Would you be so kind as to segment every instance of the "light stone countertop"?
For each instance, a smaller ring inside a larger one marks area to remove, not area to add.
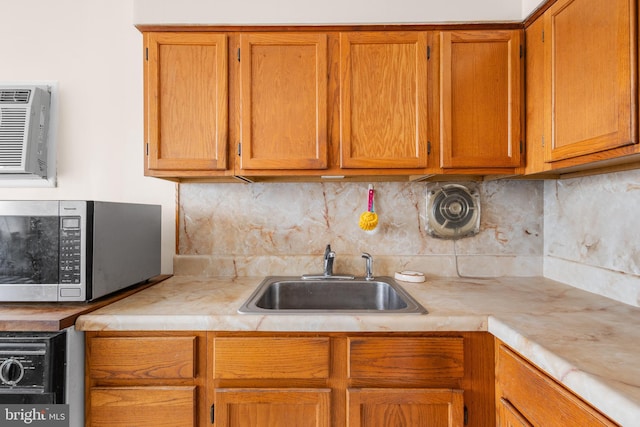
[[[618,423],[627,426],[637,425],[640,415],[640,309],[543,278],[504,278],[488,279],[428,278],[425,283],[398,282],[430,312],[426,315],[404,314],[342,315],[260,315],[238,314],[237,310],[263,279],[255,277],[227,278],[203,278],[187,276],[174,276],[167,280],[112,304],[78,318],[76,328],[86,331],[168,330],[346,332],[469,331],[488,331],[518,351],[525,357]]]

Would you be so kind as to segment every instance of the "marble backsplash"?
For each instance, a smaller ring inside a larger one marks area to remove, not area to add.
[[[640,306],[640,228],[637,223],[640,211],[640,170],[629,171],[571,179],[546,182],[544,190],[544,209],[545,213],[544,232],[544,276],[636,306]]]
[[[361,252],[369,252],[374,258],[374,274],[388,275],[401,270],[417,270],[433,276],[466,276],[485,277],[542,275],[543,239],[543,182],[537,181],[501,180],[479,183],[481,222],[479,235],[453,241],[431,237],[426,230],[427,218],[426,195],[432,183],[375,183],[375,209],[381,221],[374,233],[363,232],[358,226],[359,215],[367,208],[367,183],[334,183],[180,184],[179,189],[179,238],[178,253],[174,260],[174,273],[210,276],[228,276],[318,273],[322,271],[322,255],[328,243],[336,253],[335,271],[359,275],[365,272]]]

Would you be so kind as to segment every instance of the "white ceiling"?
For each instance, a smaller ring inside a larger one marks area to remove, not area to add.
[[[430,0],[278,0],[134,0],[134,24],[208,24],[213,25],[236,24],[307,24],[422,23],[504,21],[508,22],[521,21],[540,5],[544,0]]]

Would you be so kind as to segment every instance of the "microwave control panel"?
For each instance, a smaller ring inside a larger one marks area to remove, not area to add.
[[[73,216],[71,217],[62,217],[60,223],[60,274],[59,279],[61,284],[81,284],[81,220],[80,216]]]

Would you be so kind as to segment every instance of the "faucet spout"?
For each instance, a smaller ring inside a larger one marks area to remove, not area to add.
[[[355,277],[352,275],[334,275],[333,269],[336,256],[335,252],[331,250],[331,246],[327,244],[324,254],[324,271],[320,274],[303,274],[300,278],[307,280],[353,280]]]
[[[331,249],[330,245],[327,245],[325,250],[324,257],[324,270],[323,275],[327,277],[329,276],[333,276],[333,262],[335,258],[335,252],[331,250]]]

